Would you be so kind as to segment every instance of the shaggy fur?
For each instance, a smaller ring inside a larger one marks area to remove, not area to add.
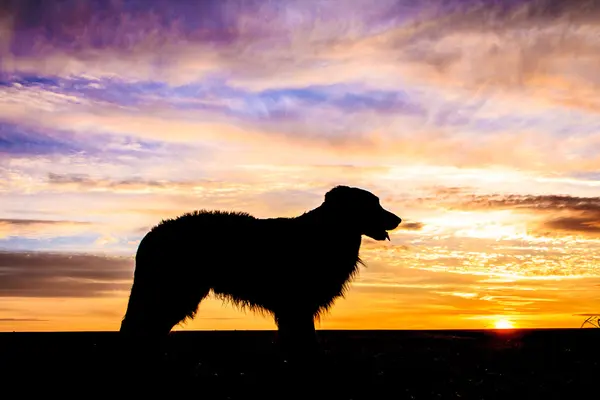
[[[331,307],[337,298],[344,295],[349,283],[358,270],[361,235],[366,235],[376,240],[390,239],[386,231],[395,229],[401,222],[400,218],[382,208],[377,197],[366,190],[344,186],[337,186],[328,192],[320,206],[297,217],[260,219],[242,212],[209,211],[201,210],[163,221],[146,234],[139,246],[136,256],[136,267],[127,310],[121,325],[121,332],[132,334],[166,336],[176,324],[195,316],[199,303],[212,291],[216,297],[232,301],[235,305],[273,314],[281,339],[289,336],[292,341],[312,340],[315,334],[314,319]]]

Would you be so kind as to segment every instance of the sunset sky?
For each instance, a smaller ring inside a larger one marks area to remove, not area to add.
[[[384,207],[404,218],[402,224],[385,243],[364,238],[360,256],[367,262],[349,292],[317,326],[321,329],[425,329],[488,328],[508,323],[518,327],[578,327],[584,318],[572,314],[600,312],[600,5],[592,1],[293,0],[289,1],[22,0],[1,2],[0,15],[0,331],[117,330],[126,306],[137,245],[147,230],[162,219],[201,208],[247,211],[258,217],[294,216],[320,205],[326,191],[338,184],[362,187],[379,196]],[[176,329],[275,329],[271,319],[239,311],[212,298],[201,305],[197,319]],[[243,238],[233,231],[227,239],[233,249]],[[267,237],[260,253],[270,252]]]

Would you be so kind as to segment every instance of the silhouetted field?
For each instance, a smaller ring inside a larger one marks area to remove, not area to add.
[[[89,398],[93,394],[112,394],[119,399],[131,388],[143,389],[151,392],[165,386],[173,398],[191,394],[198,398],[303,398],[307,398],[382,399],[507,399],[517,396],[533,399],[578,398],[583,395],[595,397],[600,393],[600,329],[564,329],[560,330],[476,331],[318,331],[326,354],[312,364],[295,365],[279,360],[273,331],[222,331],[176,332],[171,335],[159,364],[144,362],[136,368],[126,362],[117,332],[61,333],[0,333],[0,361],[3,394],[13,386],[21,394],[44,393],[79,394],[81,398]]]

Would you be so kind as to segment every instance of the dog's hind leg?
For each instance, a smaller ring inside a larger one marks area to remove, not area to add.
[[[152,290],[152,286],[144,286],[134,282],[126,314],[121,324],[120,331],[122,335],[123,355],[126,360],[124,364],[132,371],[144,379],[156,373],[158,377],[168,363],[166,357],[169,351],[169,333],[174,326],[187,318],[193,318],[200,302],[209,292],[208,288],[190,292],[184,284],[178,292],[165,289],[169,286],[165,284],[160,291]]]
[[[209,293],[210,288],[187,288],[185,284],[178,290],[169,290],[164,287],[159,291],[146,287],[140,287],[134,283],[126,313],[121,325],[120,331],[126,334],[149,337],[165,337],[175,325],[189,318],[193,318],[200,303]]]

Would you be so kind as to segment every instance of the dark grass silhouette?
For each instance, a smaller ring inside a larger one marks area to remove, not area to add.
[[[319,330],[319,336],[329,368],[321,374],[308,378],[281,361],[276,347],[272,346],[273,331],[177,331],[168,336],[164,366],[157,371],[131,368],[121,361],[121,335],[116,332],[46,332],[24,333],[0,332],[0,371],[3,393],[22,393],[24,398],[51,398],[55,393],[63,398],[83,398],[82,393],[92,393],[99,398],[143,398],[146,394],[156,397],[160,392],[206,399],[344,399],[457,399],[510,399],[524,397],[528,399],[592,399],[598,397],[597,378],[600,374],[600,329],[577,329],[534,329],[497,331],[489,330],[337,331]]]
[[[326,193],[324,201],[320,206],[297,217],[260,219],[243,212],[209,211],[203,210],[185,214],[175,219],[164,220],[148,232],[138,247],[133,283],[126,312],[119,331],[137,340],[159,340],[167,335],[176,324],[194,317],[200,302],[212,291],[214,295],[243,308],[272,315],[277,325],[279,342],[287,353],[305,354],[319,348],[315,332],[314,321],[330,308],[336,299],[344,295],[361,262],[359,255],[362,234],[377,240],[389,239],[387,231],[395,229],[402,220],[381,206],[378,197],[365,190],[344,186],[338,186]]]

